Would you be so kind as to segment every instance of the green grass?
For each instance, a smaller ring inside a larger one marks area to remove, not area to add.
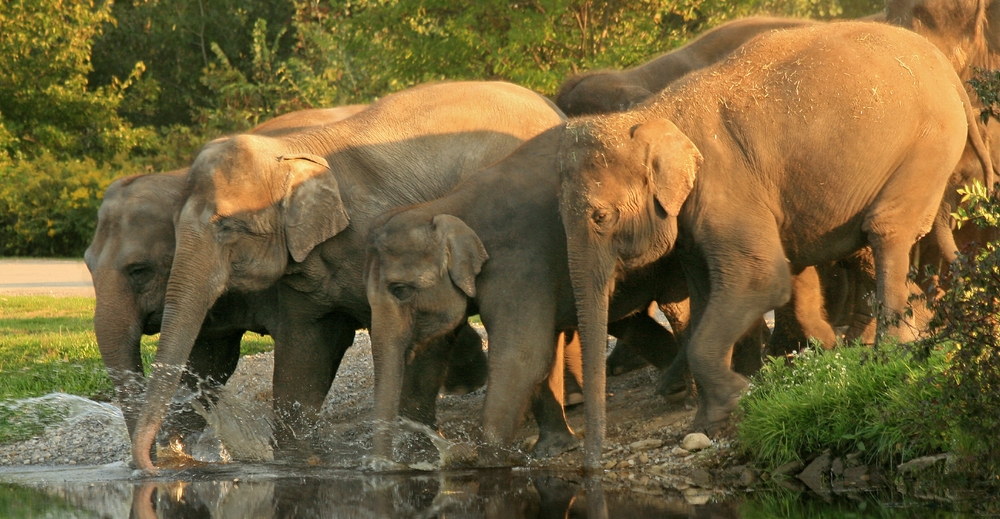
[[[739,442],[744,452],[762,467],[773,468],[794,459],[803,460],[830,447],[836,456],[860,451],[870,463],[897,463],[928,454],[947,451],[963,438],[937,403],[940,396],[940,386],[928,382],[927,376],[943,369],[946,363],[942,355],[935,355],[926,363],[913,360],[897,346],[882,346],[877,355],[868,347],[851,346],[829,351],[807,349],[790,363],[781,357],[769,363],[754,377],[750,391],[740,401],[740,421],[737,426]]]
[[[31,437],[47,424],[60,419],[59,411],[12,405],[12,400],[36,397],[55,392],[62,392],[102,401],[113,399],[113,386],[102,361],[93,328],[94,299],[78,297],[23,296],[0,296],[0,443]],[[243,339],[241,354],[252,354],[274,349],[271,338],[248,332]],[[144,336],[141,342],[143,360],[147,371],[155,353],[158,336]]]

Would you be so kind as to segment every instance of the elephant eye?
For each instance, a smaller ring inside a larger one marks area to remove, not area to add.
[[[609,210],[601,208],[602,209],[595,209],[591,216],[593,222],[599,226],[604,224],[610,220],[611,213]]]
[[[389,291],[398,301],[404,301],[410,298],[413,294],[415,290],[413,286],[401,283],[394,283],[389,286]]]
[[[135,286],[142,286],[149,282],[155,274],[154,269],[149,264],[141,263],[128,265],[125,270],[130,282]]]

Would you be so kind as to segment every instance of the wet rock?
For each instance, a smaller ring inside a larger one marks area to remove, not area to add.
[[[696,468],[691,471],[690,476],[691,479],[694,483],[696,485],[703,488],[707,488],[711,486],[712,476],[707,470]]]
[[[830,470],[834,477],[838,477],[843,475],[845,470],[845,465],[843,459],[838,457],[832,461]]]
[[[801,482],[795,479],[789,478],[773,478],[774,483],[781,487],[794,492],[802,492],[806,489],[805,485]]]
[[[827,450],[809,464],[797,477],[813,491],[820,494],[829,493],[830,489],[826,479],[827,474],[831,468],[832,460],[831,452]]]
[[[688,451],[695,451],[702,450],[711,446],[712,443],[708,436],[702,433],[691,433],[684,438],[681,444],[682,448]]]
[[[868,475],[869,470],[867,466],[859,466],[846,469],[842,478],[845,489],[870,490],[871,488]]]
[[[923,471],[939,463],[945,463],[949,462],[952,455],[949,453],[945,454],[942,454],[917,458],[901,464],[897,468],[900,474],[905,475]]]
[[[712,494],[708,490],[697,488],[688,488],[682,492],[687,503],[691,505],[705,505],[710,499]]]
[[[739,474],[739,480],[741,485],[745,487],[750,487],[756,485],[760,480],[756,472],[752,469],[748,467],[744,467]]]
[[[772,477],[789,477],[798,474],[804,468],[804,464],[799,459],[782,465],[775,469],[771,473]]]
[[[658,448],[663,445],[663,441],[659,439],[652,439],[648,439],[634,442],[628,445],[630,450],[633,453],[646,451]]]

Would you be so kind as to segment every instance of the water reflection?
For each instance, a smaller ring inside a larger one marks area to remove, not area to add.
[[[500,469],[426,473],[368,474],[328,469],[284,469],[280,466],[230,467],[183,471],[168,478],[137,480],[114,479],[132,473],[122,467],[104,473],[112,476],[103,481],[94,469],[73,474],[74,470],[39,472],[22,477],[16,485],[0,485],[0,505],[7,504],[14,516],[85,517],[150,519],[195,518],[371,518],[392,517],[415,518],[519,518],[530,519],[575,517],[694,518],[738,518],[735,507],[718,504],[690,506],[684,500],[625,492],[605,492],[598,481],[586,481],[573,474]],[[10,480],[9,474],[0,474],[0,480]],[[4,495],[17,495],[5,503]]]

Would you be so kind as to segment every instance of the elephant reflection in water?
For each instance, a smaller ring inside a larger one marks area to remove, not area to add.
[[[399,475],[376,475],[330,479],[287,477],[255,481],[233,481],[231,477],[223,481],[148,483],[134,490],[131,518],[136,519],[163,519],[200,517],[216,519],[232,518],[395,517],[420,518],[445,517],[466,517],[539,519],[577,517],[738,518],[737,507],[731,504],[690,505],[680,498],[649,496],[638,498],[631,492],[609,493],[605,501],[599,479],[585,485],[571,477],[520,474],[507,470],[470,472],[429,473],[425,476]],[[608,508],[594,511],[587,498],[596,494],[597,500]]]

